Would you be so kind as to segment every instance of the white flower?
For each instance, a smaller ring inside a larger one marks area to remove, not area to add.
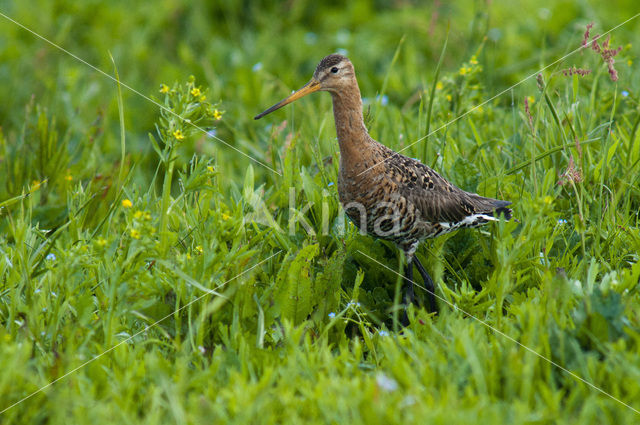
[[[398,384],[396,380],[387,376],[387,375],[381,372],[376,375],[376,382],[379,388],[385,391],[390,392],[397,390]]]

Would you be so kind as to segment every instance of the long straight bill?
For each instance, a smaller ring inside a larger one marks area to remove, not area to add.
[[[305,85],[300,89],[281,101],[266,110],[253,118],[256,120],[264,116],[294,101],[298,99],[316,91],[320,90],[322,84],[317,79],[312,79]]]

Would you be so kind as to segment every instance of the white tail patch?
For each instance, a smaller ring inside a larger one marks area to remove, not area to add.
[[[490,221],[498,221],[498,218],[485,214],[474,214],[464,218],[462,221],[456,222],[440,222],[439,224],[442,228],[443,232],[440,233],[447,233],[456,229],[463,227],[476,227],[485,224]]]
[[[470,226],[483,224],[489,221],[498,221],[498,219],[490,215],[482,214],[476,214],[469,216],[462,220],[461,225],[465,226]]]

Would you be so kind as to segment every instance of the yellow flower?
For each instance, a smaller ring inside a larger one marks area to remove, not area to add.
[[[137,229],[133,229],[133,227],[130,231],[130,236],[135,239],[140,239],[140,233]]]
[[[197,97],[199,97],[201,94],[201,92],[199,88],[195,87],[193,88],[192,88],[190,92],[192,96]]]
[[[473,65],[479,64],[478,63],[476,56],[475,55],[471,57],[470,62]]]
[[[169,88],[166,84],[162,84],[161,83],[159,92],[165,94],[169,92]]]
[[[215,171],[213,166],[209,165],[208,167],[207,165],[207,171],[210,173],[214,173],[214,171]]]
[[[173,135],[176,140],[181,140],[185,137],[181,131],[181,130],[178,129],[173,132]]]
[[[134,214],[134,218],[139,219],[143,216],[143,212],[139,210],[137,210]]]
[[[535,98],[532,96],[528,96],[527,99],[530,104],[536,103],[535,102]]]
[[[631,66],[633,63],[632,59],[628,59],[627,64],[629,65],[627,66]]]
[[[549,204],[553,203],[553,198],[551,196],[547,195],[548,196],[545,196],[543,200],[545,204]]]
[[[200,102],[204,102],[206,100],[206,96],[205,95],[201,95],[199,99]]]
[[[132,203],[129,199],[124,199],[122,202],[122,207],[125,208],[131,208],[133,204]]]
[[[215,109],[213,113],[213,116],[215,120],[220,120],[222,116],[222,113],[217,109]]]
[[[451,102],[452,100],[452,96],[449,94],[447,94],[446,97],[447,101]]]
[[[31,184],[31,190],[38,190],[41,185],[43,183],[37,180],[33,180]]]
[[[192,258],[190,254],[188,252],[186,255],[186,259],[189,260]]]
[[[105,247],[107,242],[105,238],[101,237],[100,236],[97,240],[97,245],[100,247]]]
[[[437,81],[436,88],[438,90],[442,90],[443,88],[443,83],[439,81],[438,83]]]
[[[225,220],[225,221],[229,219],[230,217],[231,216],[225,213],[223,213],[222,216],[223,220]]]
[[[459,69],[459,74],[463,76],[472,72],[473,69],[471,67],[463,66]]]
[[[203,249],[202,246],[199,245],[195,247],[195,250],[198,254],[199,255],[203,253]]]
[[[144,215],[144,219],[147,221],[151,220],[151,214],[149,212],[145,212]]]
[[[65,176],[65,180],[68,181],[72,181],[73,179],[72,175],[68,174]]]

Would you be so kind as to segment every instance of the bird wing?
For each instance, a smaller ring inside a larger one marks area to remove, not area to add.
[[[418,161],[404,156],[399,155],[387,162],[398,188],[399,193],[415,206],[420,212],[421,219],[432,223],[439,223],[443,222],[452,223],[459,222],[472,215],[481,213],[491,215],[495,209],[509,204],[508,202],[500,201],[463,191],[449,182],[432,169]]]

